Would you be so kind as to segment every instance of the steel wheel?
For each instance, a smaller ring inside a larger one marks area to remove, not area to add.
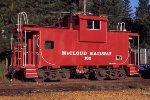
[[[84,75],[85,79],[89,79],[89,73],[85,73]]]
[[[46,80],[47,76],[44,70],[43,69],[39,69],[38,73],[39,77],[35,78],[35,81],[38,82],[44,82]]]
[[[109,69],[107,74],[109,78],[113,80],[118,78],[117,71],[116,69]]]
[[[70,79],[70,70],[68,69],[60,69],[58,72],[60,76],[61,80],[65,80]]]
[[[55,81],[62,80],[62,78],[59,70],[50,70],[48,73],[48,79],[52,81]]]
[[[123,68],[119,68],[117,71],[118,80],[119,79],[125,79],[126,77],[126,73],[124,69]]]
[[[100,68],[96,70],[95,73],[95,78],[98,80],[104,80],[106,77],[106,70],[102,68]]]

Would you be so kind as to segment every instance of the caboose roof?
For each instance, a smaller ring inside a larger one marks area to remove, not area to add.
[[[79,15],[79,18],[82,19],[88,19],[95,20],[108,21],[108,18],[105,16],[99,16],[87,15]]]

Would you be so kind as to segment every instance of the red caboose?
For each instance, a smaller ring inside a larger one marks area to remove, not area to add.
[[[57,27],[53,27],[32,25],[21,25],[19,18],[18,21],[18,27],[13,32],[12,37],[17,37],[17,40],[12,41],[12,63],[11,67],[15,70],[23,70],[26,78],[35,78],[42,81],[46,79],[55,80],[60,80],[70,78],[70,75],[75,76],[73,75],[81,74],[86,77],[90,77],[95,78],[99,80],[108,78],[113,79],[120,79],[125,78],[126,75],[131,75],[138,74],[138,70],[137,68],[138,62],[136,62],[136,58],[139,58],[139,53],[137,56],[134,50],[131,46],[130,40],[133,40],[133,38],[137,38],[140,36],[136,33],[131,33],[127,31],[117,30],[118,31],[111,30],[113,31],[108,31],[107,26],[108,21],[107,17],[103,16],[95,16],[87,15],[77,14],[73,16],[66,16],[58,21]],[[121,25],[122,28],[122,24]]]

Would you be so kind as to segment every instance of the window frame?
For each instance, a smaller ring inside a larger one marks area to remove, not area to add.
[[[54,41],[49,40],[45,40],[44,45],[45,49],[54,49]]]
[[[116,55],[116,60],[122,60],[122,55]]]
[[[87,24],[86,22],[87,26],[87,29],[90,30],[101,30],[101,21],[99,20],[87,20]],[[94,28],[96,27],[95,22],[95,21],[99,21],[99,28]],[[91,23],[92,27],[93,28],[89,28],[90,25],[89,25],[88,21],[92,21],[92,25]]]

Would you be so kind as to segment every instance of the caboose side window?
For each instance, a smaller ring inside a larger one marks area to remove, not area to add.
[[[48,49],[54,49],[54,41],[45,41],[45,48]]]
[[[116,58],[116,60],[122,60],[122,56],[121,55],[117,55]]]
[[[98,20],[94,20],[94,29],[100,29],[100,21]]]
[[[87,28],[90,29],[100,29],[100,24],[101,24],[99,20],[87,20]]]

